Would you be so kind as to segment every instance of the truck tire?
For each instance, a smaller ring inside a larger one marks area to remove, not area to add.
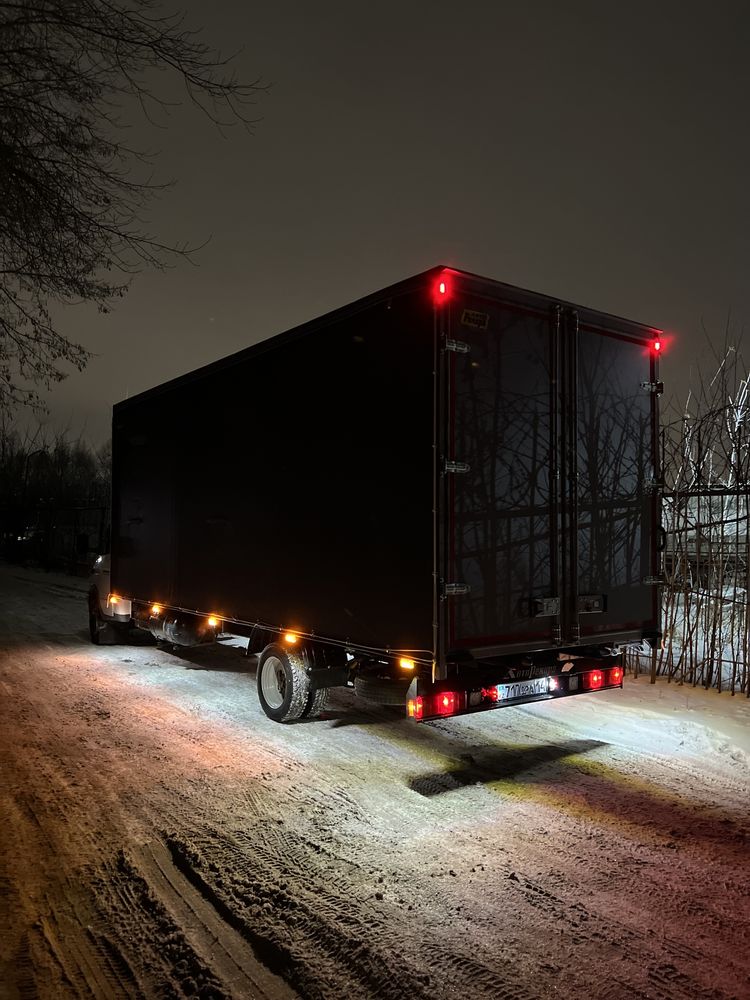
[[[328,700],[328,693],[329,689],[325,688],[320,688],[309,693],[307,705],[302,716],[304,718],[314,718],[318,717],[325,707]]]
[[[94,645],[113,645],[125,640],[128,628],[120,623],[106,621],[101,614],[96,593],[92,593],[89,598],[89,633],[91,641]]]
[[[355,677],[354,688],[356,696],[363,699],[380,705],[405,707],[406,696],[412,677],[387,678],[369,674],[362,674]]]
[[[257,671],[257,688],[259,700],[264,713],[273,720],[279,722],[289,722],[298,720],[310,714],[314,707],[314,699],[318,692],[311,692],[309,680],[302,657],[289,651],[278,644],[269,644],[260,654]]]

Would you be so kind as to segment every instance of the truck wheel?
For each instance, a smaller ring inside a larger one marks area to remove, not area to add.
[[[325,707],[328,700],[328,693],[329,689],[325,688],[320,688],[315,691],[310,692],[308,698],[307,705],[303,713],[302,717],[307,718],[314,718],[318,717]]]
[[[412,677],[391,678],[365,674],[355,676],[354,687],[356,696],[377,704],[387,706],[405,706],[406,696]]]
[[[126,635],[125,628],[119,623],[106,622],[99,613],[89,613],[89,630],[91,642],[96,645],[113,645],[124,640]]]
[[[128,628],[119,623],[105,621],[99,610],[97,594],[93,593],[89,599],[89,631],[91,642],[96,645],[112,645],[124,640]]]
[[[259,700],[264,713],[273,720],[279,722],[288,722],[303,718],[313,707],[312,702],[316,694],[310,691],[310,685],[303,659],[299,656],[286,650],[278,644],[269,644],[260,654],[257,671],[257,687]]]

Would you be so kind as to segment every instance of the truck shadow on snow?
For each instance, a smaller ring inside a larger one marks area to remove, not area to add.
[[[598,740],[572,740],[563,742],[526,747],[494,747],[460,755],[461,765],[443,770],[415,777],[409,781],[409,788],[426,797],[432,797],[470,786],[486,784],[505,779],[511,779],[545,765],[555,764],[568,757],[584,754],[608,745]]]
[[[175,647],[156,644],[155,648],[159,654],[170,657],[172,665],[178,660],[187,670],[199,670],[235,673],[255,673],[257,661],[254,656],[246,657],[244,648],[219,641],[215,644],[186,647]]]
[[[605,750],[610,744],[601,740],[574,739],[532,746],[498,745],[461,751],[444,731],[425,726],[418,729],[415,735],[432,749],[445,754],[446,767],[415,776],[406,783],[411,790],[428,798],[461,791],[471,786],[510,782],[501,791],[533,800],[562,812],[621,829],[626,825],[663,849],[678,852],[682,849],[698,850],[733,867],[745,867],[750,834],[744,803],[736,808],[709,806],[703,801],[684,801],[682,793],[662,787],[652,778],[623,771],[604,754],[589,759],[585,756],[593,751]],[[398,732],[408,740],[413,728],[408,726]]]

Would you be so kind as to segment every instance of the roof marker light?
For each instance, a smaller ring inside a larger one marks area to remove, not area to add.
[[[433,296],[436,304],[441,305],[445,303],[450,297],[450,284],[446,278],[441,278],[435,282]]]

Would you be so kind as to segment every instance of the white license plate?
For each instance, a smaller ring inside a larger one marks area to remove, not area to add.
[[[498,695],[498,700],[506,700],[542,694],[547,694],[549,691],[549,678],[543,677],[506,684],[497,685]]]

